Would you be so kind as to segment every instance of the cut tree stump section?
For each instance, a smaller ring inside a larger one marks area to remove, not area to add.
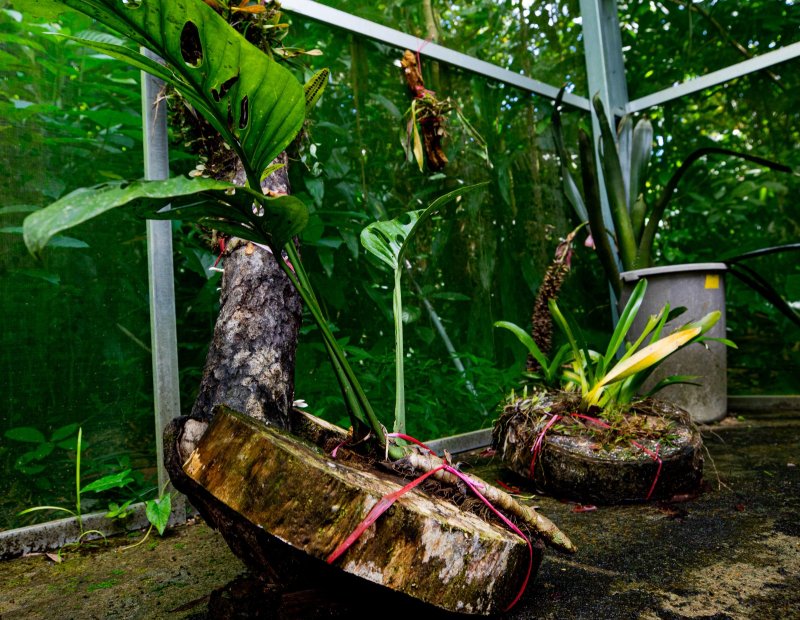
[[[209,521],[222,532],[236,553],[254,568],[274,573],[306,571],[335,571],[323,561],[359,524],[382,496],[402,488],[407,481],[373,470],[362,470],[336,461],[315,445],[226,408],[221,407],[182,469],[187,478],[174,480]],[[336,563],[343,571],[451,612],[474,614],[494,614],[502,611],[516,597],[529,564],[527,543],[514,534],[452,504],[414,489],[404,495],[370,527]],[[541,559],[541,544],[534,545],[534,574]],[[323,435],[339,431],[322,423]],[[171,446],[175,446],[181,429],[171,437]],[[242,531],[243,522],[251,524],[249,531]]]

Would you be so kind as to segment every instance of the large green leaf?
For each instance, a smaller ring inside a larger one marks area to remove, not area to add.
[[[45,208],[31,214],[24,221],[24,240],[31,253],[38,255],[54,235],[113,209],[127,205],[139,208],[139,214],[154,219],[179,219],[207,224],[221,228],[227,224],[239,224],[242,238],[280,247],[303,228],[307,220],[307,213],[304,203],[292,196],[267,197],[245,188],[236,187],[226,182],[203,178],[193,179],[177,177],[158,181],[113,182],[76,190]]]
[[[205,116],[242,159],[251,178],[256,178],[299,132],[305,116],[306,98],[303,87],[288,70],[278,64],[236,32],[227,22],[201,0],[140,0],[133,2],[118,0],[60,0],[63,4],[92,17],[161,57],[168,68],[158,68],[155,62],[129,48],[83,39],[84,44],[151,72],[173,85]]]
[[[364,248],[392,269],[397,270],[402,264],[403,258],[411,240],[421,224],[429,219],[448,203],[464,193],[487,185],[488,181],[473,185],[465,186],[450,192],[438,198],[425,209],[408,212],[392,220],[372,223],[361,231],[361,241]]]

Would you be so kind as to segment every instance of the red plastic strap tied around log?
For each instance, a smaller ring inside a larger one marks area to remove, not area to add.
[[[400,497],[421,483],[426,479],[438,471],[442,470],[446,466],[442,465],[441,467],[427,472],[399,490],[384,496],[375,504],[366,517],[353,531],[326,559],[327,564],[331,564],[337,560],[343,553],[349,549],[364,532],[370,526]]]
[[[530,541],[521,530],[486,499],[480,490],[484,486],[448,464],[444,463],[438,467],[423,474],[399,490],[385,495],[375,504],[366,517],[340,545],[330,554],[326,560],[329,565],[335,562],[343,553],[349,549],[363,533],[372,524],[400,497],[417,486],[429,477],[442,470],[446,471],[461,479],[486,506],[513,532],[525,541],[529,552],[529,565],[523,582],[519,592],[513,600],[503,611],[508,611],[518,603],[525,591],[531,575],[533,564],[533,554],[532,545]],[[391,433],[387,437],[398,438],[408,441],[422,448],[435,455],[434,451],[420,441],[410,436],[399,433]]]
[[[660,443],[657,443],[656,452],[650,450],[643,445],[635,441],[631,440],[631,445],[635,447],[657,462],[658,466],[655,476],[645,500],[649,500],[653,494],[661,473],[663,462],[659,455],[660,451]],[[542,444],[544,436],[548,429],[561,418],[555,414],[537,438],[532,449],[534,453],[530,468],[531,478],[534,478],[534,465]],[[574,412],[568,415],[588,421],[602,428],[608,429],[612,427],[604,421],[598,418]]]
[[[530,476],[533,480],[535,476],[535,464],[541,452],[545,435],[550,428],[560,420],[561,416],[555,414],[547,423],[537,437],[532,448],[532,453],[533,453],[530,466]]]

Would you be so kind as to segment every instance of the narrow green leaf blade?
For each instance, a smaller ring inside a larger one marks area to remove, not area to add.
[[[546,370],[550,368],[550,362],[537,345],[531,336],[524,330],[515,324],[507,321],[496,321],[493,326],[506,329],[516,336],[516,337],[527,349],[541,367]]]
[[[608,119],[599,96],[595,96],[593,101],[601,131],[602,156],[601,163],[610,210],[616,233],[621,261],[625,269],[634,269],[637,252],[630,216],[627,205],[626,191],[616,142]]]

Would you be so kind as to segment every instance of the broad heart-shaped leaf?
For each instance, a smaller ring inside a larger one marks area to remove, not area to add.
[[[177,219],[203,223],[220,228],[230,223],[240,226],[240,236],[245,239],[280,247],[303,228],[307,220],[307,210],[300,200],[291,196],[267,197],[246,188],[236,187],[226,182],[203,178],[194,179],[176,177],[165,180],[104,183],[94,187],[78,189],[45,208],[31,214],[24,221],[23,237],[30,252],[36,256],[54,235],[113,209],[127,205],[140,207],[139,214],[154,219]]]
[[[157,530],[162,536],[168,523],[171,512],[171,495],[167,494],[158,499],[145,501],[145,509],[148,520]]]
[[[154,62],[128,48],[82,39],[84,44],[152,72],[177,88],[220,133],[242,159],[246,169],[256,178],[295,137],[304,122],[306,99],[303,87],[286,68],[279,65],[233,29],[226,21],[201,0],[60,0],[63,4],[90,16],[163,58],[170,69],[157,69]]]
[[[409,244],[420,224],[431,218],[437,211],[462,194],[487,185],[487,181],[454,190],[436,199],[426,209],[408,212],[392,220],[372,223],[362,230],[360,237],[364,248],[395,271],[400,267]]]

